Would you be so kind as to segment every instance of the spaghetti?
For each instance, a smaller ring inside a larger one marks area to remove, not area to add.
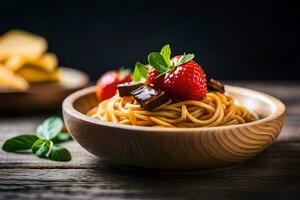
[[[240,124],[254,121],[258,119],[258,116],[244,107],[235,104],[233,97],[217,92],[209,92],[204,100],[198,101],[193,100],[178,102],[172,102],[171,100],[152,111],[148,111],[141,107],[139,103],[131,96],[121,97],[117,94],[111,98],[100,102],[98,106],[89,111],[86,115],[102,120],[116,123],[141,126],[164,127],[210,127]]]

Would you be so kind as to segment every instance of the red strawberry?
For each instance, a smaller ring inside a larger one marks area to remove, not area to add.
[[[119,71],[109,71],[102,75],[97,82],[97,87],[96,92],[97,96],[100,101],[110,98],[116,94],[117,89],[117,85],[123,83],[132,81],[132,79],[131,75],[128,70],[121,70]]]
[[[160,73],[152,67],[150,67],[148,71],[147,79],[146,81],[147,83],[152,85],[158,88],[163,89],[164,83],[164,77],[166,76],[162,75],[160,76],[159,77]]]
[[[167,74],[164,80],[164,88],[167,93],[171,96],[177,98],[181,100],[199,100],[203,99],[206,95],[207,90],[205,74],[200,65],[194,61],[192,60],[190,61],[185,63],[175,68],[171,73]]]

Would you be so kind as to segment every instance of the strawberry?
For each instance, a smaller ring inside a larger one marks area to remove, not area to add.
[[[146,83],[152,84],[157,87],[166,91],[167,94],[171,97],[177,98],[181,100],[200,100],[206,96],[207,88],[205,74],[200,65],[193,60],[195,54],[191,54],[177,55],[171,59],[171,49],[169,45],[165,45],[160,52],[151,52],[148,56],[148,61],[149,65],[144,65],[138,62],[136,63],[133,77],[135,82],[143,82],[146,78]]]
[[[146,82],[149,84],[153,85],[153,86],[158,88],[163,89],[164,83],[164,75],[159,76],[160,74],[157,70],[152,67],[150,67],[148,71]]]
[[[130,72],[127,70],[120,70],[118,71],[109,71],[102,75],[97,82],[96,93],[97,96],[100,101],[111,98],[111,97],[115,95],[117,90],[117,85],[123,83],[132,81],[132,78]]]
[[[164,80],[164,86],[165,90],[170,96],[183,100],[199,100],[203,99],[206,95],[207,90],[205,74],[200,65],[194,61],[192,60],[175,67],[175,69],[174,70],[167,74]]]

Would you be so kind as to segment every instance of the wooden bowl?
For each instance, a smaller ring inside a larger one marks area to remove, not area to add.
[[[252,158],[266,149],[276,140],[283,126],[284,120],[285,106],[281,101],[273,97],[253,90],[231,86],[226,86],[226,90],[237,99],[239,103],[257,113],[261,118],[260,120],[245,124],[204,128],[158,128],[124,125],[101,121],[90,117],[84,114],[90,109],[98,104],[95,94],[95,87],[90,87],[76,92],[66,98],[63,103],[63,113],[65,122],[69,131],[77,142],[84,148],[91,153],[110,163],[122,165],[156,169],[197,169],[217,167],[238,163]]]
[[[68,68],[61,68],[61,74],[62,78],[61,82],[57,83],[47,83],[37,84],[30,86],[29,90],[25,92],[3,91],[0,92],[0,114],[6,114],[4,115],[13,114],[27,113],[47,110],[56,109],[60,108],[62,102],[64,98],[73,92],[86,86],[89,81],[88,76],[84,73],[80,71],[74,69]]]

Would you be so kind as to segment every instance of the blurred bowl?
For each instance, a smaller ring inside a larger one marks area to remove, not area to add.
[[[7,115],[25,113],[56,109],[60,108],[63,99],[71,93],[77,90],[81,89],[87,85],[89,81],[88,75],[76,69],[61,67],[61,74],[62,80],[57,83],[44,83],[34,84],[30,86],[29,90],[25,92],[13,91],[0,91],[0,115]]]
[[[233,164],[239,163],[254,157],[269,147],[277,138],[283,126],[284,121],[285,107],[281,101],[273,97],[263,93],[248,89],[231,86],[226,86],[226,91],[232,95],[242,105],[257,113],[261,119],[257,121],[245,124],[215,127],[201,128],[159,128],[125,125],[102,121],[85,115],[87,111],[94,107],[99,103],[95,95],[95,87],[90,87],[76,92],[67,97],[64,101],[63,106],[63,112],[65,123],[69,131],[77,142],[84,148],[91,153],[114,165],[121,165],[155,169],[198,169],[218,167]]]

